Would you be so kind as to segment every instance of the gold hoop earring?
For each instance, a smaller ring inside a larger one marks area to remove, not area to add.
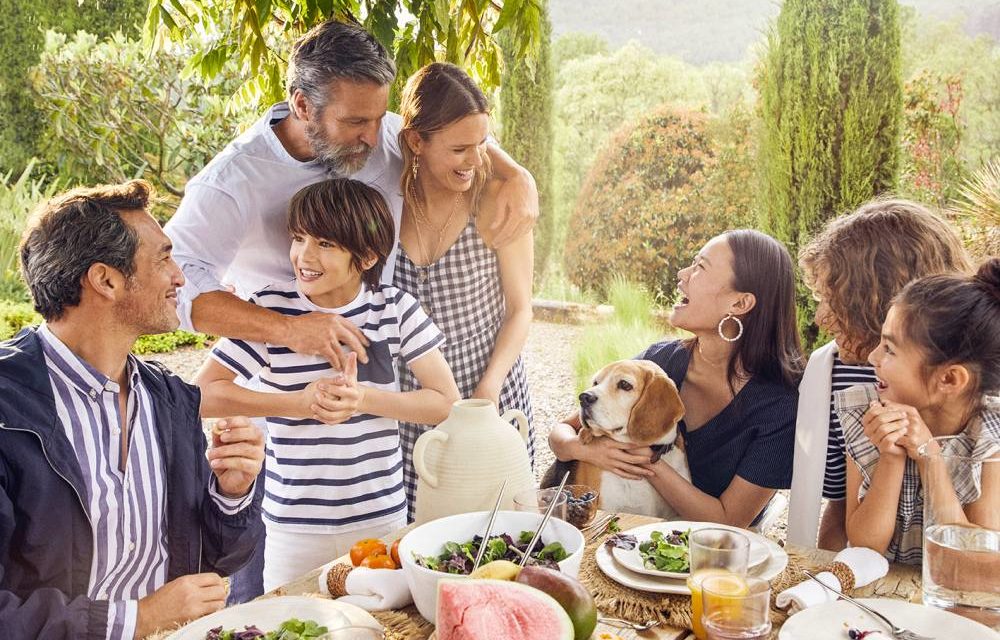
[[[412,171],[412,178],[415,182],[417,179],[419,164],[419,158],[418,154],[413,156]]]
[[[718,332],[721,338],[730,343],[738,341],[742,337],[744,330],[743,324],[739,318],[731,314],[727,314],[718,324]],[[723,331],[723,326],[729,319],[737,323],[738,328],[738,332],[736,336],[732,338],[726,336]]]

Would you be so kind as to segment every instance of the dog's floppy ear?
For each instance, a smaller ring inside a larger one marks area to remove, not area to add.
[[[628,431],[634,440],[645,442],[654,442],[664,433],[674,426],[684,415],[685,410],[674,383],[655,363],[641,362],[639,369],[640,375],[645,379],[640,396],[632,408],[629,418]]]

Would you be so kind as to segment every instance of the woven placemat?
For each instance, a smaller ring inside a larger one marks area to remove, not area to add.
[[[656,620],[668,626],[691,629],[691,600],[689,595],[659,594],[636,590],[617,583],[606,576],[596,563],[596,551],[610,534],[606,534],[586,547],[578,577],[593,595],[598,608],[606,615],[636,621]],[[774,605],[775,595],[801,581],[802,569],[810,567],[793,555],[789,555],[789,562],[783,572],[769,581],[772,589],[771,618],[775,631],[771,637],[777,637],[777,630],[787,617],[786,613]],[[622,529],[630,528],[626,522]]]

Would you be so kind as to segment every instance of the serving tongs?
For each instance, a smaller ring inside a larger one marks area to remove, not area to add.
[[[519,563],[519,567],[524,567],[536,543],[540,537],[542,531],[549,520],[556,505],[559,501],[558,499],[561,495],[569,477],[568,470],[564,475],[544,515],[538,528],[535,532],[528,545],[524,554]]]
[[[484,534],[477,553],[472,570],[473,572],[479,567],[485,552],[489,538],[491,534],[507,483],[506,477],[500,487],[495,506],[490,515],[485,533]]]

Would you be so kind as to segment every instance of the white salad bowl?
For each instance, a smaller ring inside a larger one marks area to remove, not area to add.
[[[460,579],[468,577],[431,570],[417,564],[413,556],[437,556],[442,553],[445,543],[452,542],[463,544],[484,533],[491,512],[483,511],[453,515],[428,522],[413,529],[401,539],[398,550],[403,572],[417,608],[422,616],[433,624],[436,618],[437,584],[441,578]],[[584,537],[578,529],[563,520],[551,518],[542,533],[541,540],[545,545],[559,541],[569,556],[558,564],[562,572],[575,578],[579,570],[585,545]],[[490,536],[507,533],[516,540],[522,531],[535,531],[543,518],[541,514],[528,512],[499,511]]]

